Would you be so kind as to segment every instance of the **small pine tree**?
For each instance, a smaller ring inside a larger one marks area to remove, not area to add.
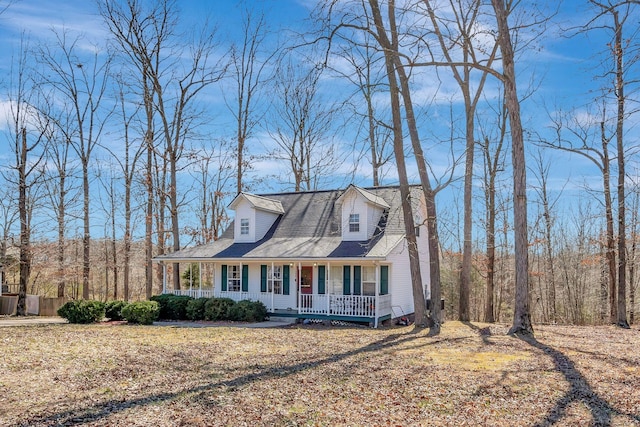
[[[199,287],[200,283],[200,278],[199,263],[191,263],[188,268],[186,268],[182,275],[183,283],[185,287]]]

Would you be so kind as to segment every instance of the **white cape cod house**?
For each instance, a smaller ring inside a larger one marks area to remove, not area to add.
[[[219,239],[209,244],[185,249],[155,258],[164,268],[163,292],[196,297],[226,297],[235,300],[263,301],[271,317],[294,317],[302,319],[342,320],[369,323],[376,327],[382,321],[413,313],[413,301],[408,254],[399,187],[362,188],[352,185],[344,190],[320,191],[258,195],[239,193],[229,206],[235,213],[235,219]],[[167,289],[166,265],[176,263],[194,263],[209,264],[213,276],[199,281],[209,286],[177,290]],[[424,283],[425,297],[429,297],[428,250],[426,226],[417,227],[421,270]],[[427,215],[421,187],[411,186],[413,213],[416,224],[422,224]]]

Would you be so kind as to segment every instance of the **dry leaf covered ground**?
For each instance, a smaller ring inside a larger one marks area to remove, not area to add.
[[[0,359],[0,426],[23,426],[91,425],[100,426],[282,426],[287,425],[438,426],[517,426],[640,425],[640,334],[637,328],[537,326],[536,339],[527,341],[505,335],[506,326],[447,322],[440,336],[433,338],[410,327],[374,328],[305,326],[267,329],[228,327],[202,328],[114,325],[41,325],[0,328],[2,355]]]

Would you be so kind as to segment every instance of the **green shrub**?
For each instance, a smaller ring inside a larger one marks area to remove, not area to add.
[[[265,320],[267,316],[267,310],[262,302],[256,301],[243,300],[236,303],[236,304],[229,308],[227,315],[229,320],[252,322],[260,322]]]
[[[121,311],[128,303],[124,301],[118,300],[112,300],[114,301],[109,301],[105,303],[105,317],[111,319],[109,320],[116,321],[123,320],[123,317]]]
[[[69,301],[59,308],[57,312],[59,316],[65,318],[71,323],[75,323],[84,324],[100,322],[105,318],[105,304],[99,301],[85,300],[78,300],[74,301]]]
[[[210,298],[205,304],[204,315],[205,319],[214,321],[219,320],[224,320],[228,319],[228,313],[229,309],[235,305],[235,301],[231,299],[227,298]]]
[[[126,322],[147,325],[152,324],[158,317],[160,310],[160,305],[155,301],[141,301],[137,302],[134,302],[127,305],[122,309],[122,316],[128,321]]]
[[[202,298],[193,299],[188,302],[186,308],[186,315],[188,319],[193,320],[204,320],[205,316],[205,305],[209,298],[201,297]]]
[[[187,318],[186,311],[187,303],[194,298],[187,296],[180,296],[169,294],[163,294],[150,297],[150,300],[157,302],[160,306],[159,318],[169,320],[186,320]]]

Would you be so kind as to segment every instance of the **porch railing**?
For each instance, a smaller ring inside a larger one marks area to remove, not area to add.
[[[302,314],[327,315],[354,317],[381,317],[391,314],[391,295],[366,296],[356,295],[301,294],[300,293],[298,312]],[[221,297],[233,299],[234,301],[249,300],[262,302],[271,312],[275,309],[272,305],[272,295],[268,293],[255,293],[236,291],[216,291],[214,296],[214,290],[187,289],[169,291],[176,295],[187,295],[195,298],[202,297]]]
[[[210,289],[183,289],[179,290],[171,290],[167,291],[168,293],[181,296],[189,296],[195,298],[205,297],[208,298],[214,297],[214,291]]]

